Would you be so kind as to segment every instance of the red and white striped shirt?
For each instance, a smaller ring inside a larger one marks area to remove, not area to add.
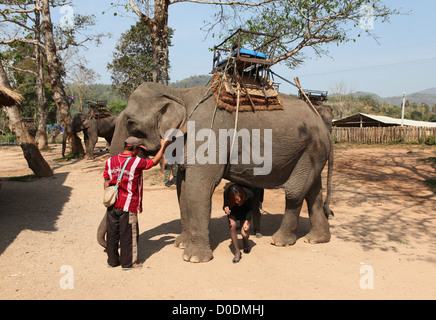
[[[117,208],[127,212],[138,213],[142,213],[143,182],[143,170],[149,170],[153,165],[152,160],[138,157],[132,157],[128,162],[118,188],[118,192],[117,199],[114,205]],[[106,162],[105,169],[103,175],[105,180],[110,180],[109,185],[115,185],[117,181],[126,160],[126,159],[132,155],[121,153],[110,158]]]

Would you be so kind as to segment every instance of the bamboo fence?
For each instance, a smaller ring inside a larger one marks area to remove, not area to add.
[[[424,142],[429,138],[436,139],[436,128],[424,127],[395,126],[391,127],[366,127],[362,128],[358,127],[333,127],[332,136],[334,143],[344,142],[374,144],[382,143],[405,142]]]

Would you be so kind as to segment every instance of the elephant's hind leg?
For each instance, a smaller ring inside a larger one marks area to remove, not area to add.
[[[280,227],[278,231],[273,235],[272,240],[272,244],[279,246],[289,246],[295,244],[297,237],[296,232],[297,230],[299,217],[302,205],[300,201],[296,204],[295,200],[290,198],[286,197],[286,207],[282,222]]]
[[[285,190],[286,198],[286,206],[285,211],[281,225],[278,231],[272,236],[272,244],[279,246],[287,246],[295,244],[297,237],[297,228],[302,205],[308,193],[311,189],[314,181],[317,175],[315,168],[312,167],[310,157],[308,153],[302,155],[290,176],[288,180],[283,186]]]
[[[306,201],[308,206],[309,216],[312,228],[310,232],[305,236],[305,241],[311,243],[325,243],[330,241],[331,233],[330,235],[329,224],[325,214],[324,213],[322,197],[321,188],[321,176],[319,176],[310,190],[306,198]]]

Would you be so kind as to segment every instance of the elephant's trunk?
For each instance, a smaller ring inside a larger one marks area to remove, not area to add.
[[[97,240],[100,245],[105,248],[107,247],[106,235],[107,231],[107,217],[106,212],[97,230]]]

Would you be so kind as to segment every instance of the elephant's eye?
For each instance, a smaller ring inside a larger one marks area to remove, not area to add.
[[[129,119],[127,122],[127,128],[129,133],[133,136],[140,138],[146,138],[146,134],[143,132],[141,130],[138,124],[133,120]]]
[[[134,120],[130,120],[130,118],[127,122],[127,128],[129,132],[132,132],[137,129],[137,124]]]

